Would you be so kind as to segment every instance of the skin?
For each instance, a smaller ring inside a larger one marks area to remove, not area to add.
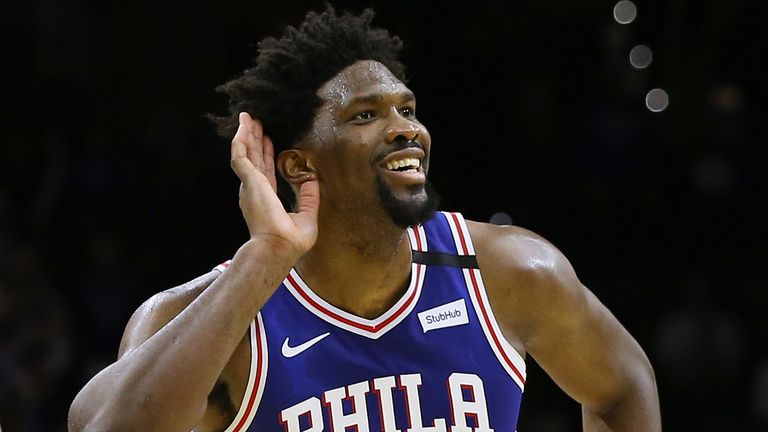
[[[226,273],[211,272],[182,286],[158,294],[141,306],[128,323],[117,361],[93,378],[74,400],[70,414],[70,430],[118,430],[217,431],[225,429],[239,408],[247,380],[250,357],[246,328],[293,265],[317,294],[336,306],[361,317],[374,318],[391,307],[403,293],[410,277],[410,247],[402,229],[394,224],[384,210],[375,189],[376,178],[381,177],[394,196],[412,205],[422,205],[427,199],[418,173],[406,178],[386,173],[381,167],[382,158],[390,154],[402,137],[417,142],[423,152],[422,175],[426,176],[431,141],[427,129],[415,118],[415,100],[411,92],[380,63],[363,60],[342,71],[317,92],[325,101],[309,133],[295,148],[282,152],[275,161],[273,147],[258,121],[243,113],[232,146],[232,168],[241,180],[240,205],[251,236],[235,255]],[[641,348],[610,312],[580,282],[569,262],[552,244],[530,232],[514,226],[498,226],[468,221],[490,302],[506,339],[523,355],[530,354],[566,393],[582,405],[584,431],[661,431],[660,415],[653,371]],[[291,184],[298,198],[297,213],[286,213],[275,194],[275,169]]]

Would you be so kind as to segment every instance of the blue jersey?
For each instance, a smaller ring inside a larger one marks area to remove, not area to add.
[[[525,362],[503,337],[489,304],[465,221],[459,213],[438,212],[428,223],[407,230],[413,255],[410,283],[405,293],[387,312],[374,319],[361,318],[331,305],[312,291],[294,269],[260,311],[250,327],[251,363],[249,382],[239,411],[226,432],[318,432],[323,431],[346,432],[511,432],[515,430],[525,379]]]

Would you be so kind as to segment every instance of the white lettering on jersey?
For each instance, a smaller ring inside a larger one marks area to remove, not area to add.
[[[317,397],[312,397],[300,403],[281,411],[280,416],[280,420],[285,426],[286,432],[322,432],[324,429],[324,425],[322,411],[322,407],[320,401]],[[309,429],[300,430],[300,417],[305,414],[309,414]]]
[[[457,326],[470,323],[469,322],[465,299],[460,299],[455,301],[427,310],[418,313],[417,315],[424,333],[432,330],[449,327]]]
[[[405,392],[408,412],[409,426],[406,432],[447,432],[445,419],[438,418],[433,421],[433,426],[429,427],[423,426],[421,407],[419,396],[419,388],[421,384],[421,374],[404,374],[400,376],[400,386]]]
[[[368,413],[365,396],[369,389],[369,385],[367,381],[363,381],[349,386],[326,391],[324,394],[324,402],[330,409],[330,420],[333,432],[345,432],[347,427],[354,427],[357,432],[369,432],[369,428]],[[352,410],[353,412],[349,414],[344,414],[342,400],[351,398]]]
[[[402,432],[396,426],[393,393],[397,385],[404,394],[406,401],[408,424],[407,432],[448,432],[446,418],[437,418],[432,421],[432,426],[424,426],[419,391],[422,381],[420,374],[403,374],[397,379],[393,376],[380,377],[372,380],[372,386],[366,381],[326,391],[323,398],[332,432],[346,432],[348,428],[354,428],[358,432],[370,432],[368,407],[366,403],[366,395],[371,391],[378,396],[382,432]],[[449,432],[496,432],[491,428],[483,380],[477,375],[457,372],[450,375],[448,379],[448,389],[453,417]],[[286,432],[324,432],[323,409],[319,398],[313,397],[280,412],[280,422],[284,424]],[[350,400],[351,412],[344,414],[343,400]],[[300,421],[303,416],[307,416],[308,429],[302,430]]]
[[[383,432],[402,432],[395,426],[395,416],[392,392],[396,385],[395,377],[391,376],[373,379],[373,391],[378,394],[379,402],[381,423],[383,428]]]
[[[453,426],[450,427],[450,432],[495,432],[490,426],[487,406],[483,383],[480,377],[474,374],[456,373],[450,375],[448,382],[453,415]],[[470,427],[467,423],[467,416],[474,418],[475,427]],[[470,393],[465,400],[464,390]]]

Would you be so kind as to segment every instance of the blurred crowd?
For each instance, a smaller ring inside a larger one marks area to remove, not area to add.
[[[439,21],[430,7],[401,2],[372,3],[379,12],[377,22],[405,39],[405,58],[420,105],[419,116],[430,129],[435,144],[432,179],[443,196],[443,207],[482,221],[503,210],[514,222],[541,234],[566,252],[582,279],[614,313],[646,350],[656,370],[666,431],[768,431],[768,275],[764,245],[765,152],[763,65],[766,50],[752,51],[760,25],[749,2],[642,2],[637,23],[624,27],[611,19],[612,2],[549,2],[512,6],[500,0],[481,0],[472,8],[442,7]],[[197,0],[181,5],[147,6],[80,1],[31,0],[0,5],[4,66],[0,67],[4,85],[0,137],[0,428],[4,431],[65,431],[68,404],[89,378],[115,359],[124,324],[140,303],[153,294],[193,278],[231,256],[247,234],[236,204],[237,183],[228,169],[227,143],[216,136],[203,114],[224,112],[225,100],[212,89],[248,66],[256,40],[300,19],[306,10],[323,8],[321,1],[277,6]],[[579,430],[579,408],[563,394],[531,360],[519,431],[566,432]],[[631,68],[625,56],[640,41],[655,49],[654,63],[645,72]],[[668,110],[653,114],[643,105],[645,91],[659,85],[671,94]],[[350,2],[335,2],[338,8],[361,9]]]

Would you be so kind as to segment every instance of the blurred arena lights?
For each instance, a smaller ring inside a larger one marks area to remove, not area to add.
[[[613,13],[616,21],[621,24],[628,24],[634,21],[637,15],[637,9],[635,5],[632,1],[626,0],[622,0],[617,3],[614,7]]]
[[[492,215],[490,219],[490,223],[496,225],[511,225],[513,222],[512,217],[508,213],[504,212],[497,212]]]
[[[638,69],[644,69],[648,67],[652,62],[653,58],[653,52],[648,46],[644,45],[636,45],[630,52],[629,56],[631,65]]]
[[[660,88],[656,88],[649,91],[646,96],[646,105],[649,110],[653,112],[659,112],[664,111],[667,107],[669,103],[669,97],[666,91]]]
[[[621,0],[616,3],[613,9],[613,15],[615,20],[621,24],[630,24],[637,18],[637,8],[633,1],[627,0]],[[644,69],[650,66],[653,61],[653,51],[647,45],[639,44],[631,49],[629,55],[630,64],[637,69]],[[653,112],[660,112],[665,110],[669,104],[669,96],[666,91],[660,88],[655,88],[647,92],[645,99],[646,108]]]

